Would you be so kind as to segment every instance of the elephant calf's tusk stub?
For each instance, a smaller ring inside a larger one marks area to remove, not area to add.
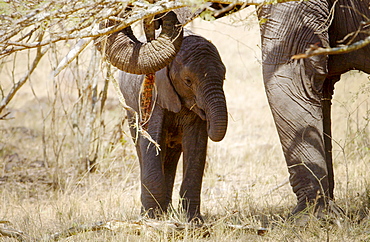
[[[191,111],[196,105],[196,103],[194,103],[190,108]]]

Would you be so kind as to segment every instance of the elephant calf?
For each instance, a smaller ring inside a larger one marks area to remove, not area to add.
[[[166,211],[171,201],[176,169],[181,154],[183,151],[183,177],[180,192],[182,208],[186,211],[189,220],[196,219],[202,220],[200,213],[200,200],[201,186],[205,163],[208,136],[214,141],[221,141],[226,133],[227,125],[227,111],[226,102],[223,90],[223,81],[225,77],[225,67],[215,46],[204,38],[196,35],[189,35],[184,37],[180,51],[172,62],[163,69],[155,73],[157,89],[157,95],[152,114],[147,126],[149,135],[160,145],[159,155],[153,144],[140,134],[136,141],[137,154],[140,162],[141,176],[141,199],[143,210],[150,217],[154,217]],[[120,72],[119,78],[121,90],[126,100],[127,104],[139,112],[139,92],[144,76]],[[133,117],[129,112],[131,134],[135,137],[136,133]]]

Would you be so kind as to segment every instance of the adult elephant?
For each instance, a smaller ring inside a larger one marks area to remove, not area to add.
[[[189,35],[183,38],[182,46],[175,58],[169,65],[154,74],[158,92],[150,119],[147,123],[147,130],[150,135],[160,146],[160,151],[145,137],[137,135],[135,115],[128,111],[131,133],[135,142],[137,154],[140,162],[141,180],[141,200],[143,207],[143,213],[153,218],[166,211],[171,203],[173,187],[178,161],[183,152],[183,175],[180,193],[182,208],[187,214],[189,220],[197,219],[202,220],[200,212],[201,192],[202,179],[205,165],[208,137],[214,141],[221,141],[226,133],[228,117],[225,96],[222,88],[226,69],[215,46],[203,37],[195,35]],[[128,105],[132,107],[136,112],[140,113],[141,109],[139,105],[140,97],[140,91],[145,75],[138,75],[120,72],[119,79],[121,91]]]
[[[265,89],[280,139],[290,175],[290,183],[297,198],[297,204],[292,213],[296,214],[306,209],[308,205],[314,205],[316,216],[321,217],[324,210],[328,208],[329,201],[333,199],[334,179],[332,160],[331,125],[330,110],[332,96],[335,82],[339,81],[341,75],[349,70],[355,69],[370,73],[370,46],[347,54],[327,56],[322,55],[294,61],[291,57],[296,54],[303,53],[312,46],[335,46],[350,34],[358,31],[362,21],[370,16],[369,0],[313,0],[300,2],[289,2],[281,4],[263,6],[258,13],[259,18],[265,22],[261,27],[263,74]],[[365,38],[363,34],[355,34],[350,37],[355,41]]]

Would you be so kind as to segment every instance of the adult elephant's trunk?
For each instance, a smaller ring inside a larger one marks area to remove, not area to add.
[[[161,19],[163,24],[161,33],[158,38],[146,43],[141,43],[133,34],[131,27],[127,27],[121,31],[113,33],[107,37],[106,45],[104,46],[98,41],[97,46],[100,51],[105,50],[106,57],[112,65],[123,71],[134,74],[143,74],[154,73],[168,65],[173,59],[181,47],[183,36],[182,26],[178,20],[176,14],[172,12],[165,13]],[[106,23],[101,25],[100,27],[107,27],[113,25],[113,21],[109,21]]]
[[[222,89],[222,85],[211,82],[207,82],[207,85],[203,86],[201,89],[204,95],[204,103],[205,105],[204,110],[206,114],[208,135],[213,142],[221,141],[224,137],[226,133],[228,121],[228,116],[225,97],[224,93]]]

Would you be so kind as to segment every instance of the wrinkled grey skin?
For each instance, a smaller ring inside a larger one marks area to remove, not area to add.
[[[160,146],[161,151],[157,154],[156,147],[139,134],[136,143],[137,154],[140,162],[141,176],[141,199],[143,207],[143,213],[147,213],[151,217],[155,217],[159,214],[166,211],[171,201],[176,169],[180,155],[183,151],[183,179],[180,191],[182,199],[182,207],[187,213],[189,220],[196,218],[201,220],[200,209],[200,197],[202,180],[206,156],[206,150],[208,137],[215,141],[221,141],[226,132],[227,122],[227,113],[225,96],[222,88],[225,75],[225,68],[215,46],[200,36],[191,35],[184,38],[180,51],[170,65],[156,73],[156,82],[158,94],[152,115],[148,124],[148,132],[151,136]],[[140,88],[144,75],[137,75],[121,72],[119,77],[121,90],[128,105],[139,111],[138,102]],[[136,131],[131,113],[128,112],[132,137],[136,140]]]
[[[329,14],[335,0],[311,0],[313,1],[294,2],[263,6],[259,13],[259,18],[264,18],[268,21],[261,26],[263,69],[263,75],[266,92],[280,139],[290,175],[290,183],[297,198],[297,205],[293,211],[293,215],[307,208],[307,203],[316,204],[316,211],[319,217],[322,210],[326,208],[329,202],[333,198],[334,180],[332,158],[330,107],[335,82],[339,81],[341,75],[349,70],[355,69],[370,73],[370,46],[345,54],[326,56],[322,55],[293,61],[290,56],[305,52],[312,44],[325,47],[338,45],[338,42],[351,32],[356,32],[361,22],[366,20],[363,16],[370,17],[369,0],[339,0],[335,6],[333,22]],[[353,41],[364,39],[365,35],[359,34]]]

